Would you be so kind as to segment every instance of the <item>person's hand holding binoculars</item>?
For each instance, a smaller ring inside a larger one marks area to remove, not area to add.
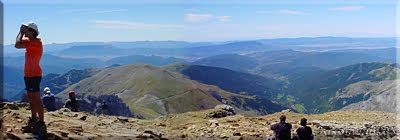
[[[28,31],[28,27],[24,25],[21,25],[20,30],[21,33],[24,34]]]

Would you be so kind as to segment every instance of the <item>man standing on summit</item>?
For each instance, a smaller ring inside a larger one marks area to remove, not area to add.
[[[47,133],[46,130],[46,126],[44,122],[44,111],[42,102],[40,98],[40,84],[42,76],[42,71],[39,63],[41,59],[43,51],[43,48],[41,39],[37,37],[39,33],[37,24],[30,22],[21,25],[19,33],[16,39],[15,47],[19,49],[25,49],[26,51],[25,55],[24,76],[25,85],[31,111],[31,117],[28,122],[27,126],[24,127],[24,132],[33,132],[35,136],[41,139],[45,139]]]

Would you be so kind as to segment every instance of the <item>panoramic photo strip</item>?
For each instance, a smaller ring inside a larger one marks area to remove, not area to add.
[[[397,103],[400,99],[399,57],[400,37],[400,2],[396,0],[335,0],[325,1],[303,0],[202,0],[150,0],[146,1],[132,0],[2,0],[1,11],[1,74],[0,119],[1,139],[10,140],[127,140],[138,139],[173,140],[177,139],[226,140],[400,140],[400,107]]]

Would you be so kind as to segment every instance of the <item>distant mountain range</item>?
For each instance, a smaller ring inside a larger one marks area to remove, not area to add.
[[[163,115],[213,108],[216,104],[229,104],[242,112],[254,114],[266,114],[290,108],[303,113],[320,113],[335,110],[374,110],[394,112],[395,98],[395,84],[399,68],[395,65],[398,49],[394,48],[393,38],[356,38],[320,37],[318,38],[303,38],[271,39],[247,41],[212,42],[203,42],[195,43],[179,41],[149,41],[127,42],[110,42],[106,43],[98,42],[55,44],[46,45],[41,64],[44,74],[41,87],[49,86],[60,99],[66,99],[66,93],[70,90],[76,90],[79,97],[85,99],[83,105],[86,112],[98,112],[95,108],[101,99],[116,103],[112,105],[120,110],[113,115],[135,116],[141,118],[153,118]],[[24,92],[23,73],[24,56],[20,56],[7,52],[4,58],[4,98],[12,101],[19,100]]]
[[[305,51],[326,51],[333,50],[356,49],[369,49],[388,48],[396,46],[396,38],[361,38],[339,37],[333,37],[327,36],[325,37],[310,37],[290,38],[268,39],[262,39],[257,41],[267,45],[271,45],[289,48],[291,49]]]
[[[321,52],[303,52],[291,50],[284,50],[260,52],[245,55],[231,54],[218,55],[201,59],[194,62],[192,64],[220,67],[254,74],[286,81],[290,81],[300,79],[305,75],[312,73],[320,73],[324,71],[333,69],[357,63],[368,62],[385,62],[392,63],[396,62],[395,57],[390,57],[395,55],[394,49],[388,49],[394,51],[388,51],[385,49],[376,49],[378,50],[359,51],[351,50],[348,52],[344,50],[339,52],[335,51]],[[375,54],[374,52],[381,52]]]
[[[292,106],[302,112],[317,113],[341,109],[351,109],[355,108],[369,110],[374,109],[393,112],[393,101],[383,102],[383,97],[387,98],[389,96],[377,95],[381,91],[393,97],[394,91],[393,85],[382,88],[382,82],[390,85],[395,80],[396,70],[393,70],[394,64],[387,64],[396,62],[395,56],[397,49],[391,48],[385,49],[376,49],[372,50],[360,49],[320,52],[303,52],[291,50],[287,50],[269,51],[249,54],[245,55],[229,54],[218,55],[201,59],[192,63],[194,64],[207,66],[218,67],[259,75],[267,78],[271,78],[287,83],[280,87],[282,89],[273,100],[283,105]],[[357,98],[352,96],[348,98],[338,98],[335,94],[346,87],[350,89],[365,84],[356,84],[365,80],[375,80],[367,74],[374,70],[379,71],[378,69],[385,69],[380,71],[380,76],[384,78],[379,80],[368,86],[374,85],[374,94],[369,94],[373,91],[365,90],[369,93],[358,93]],[[346,75],[344,79],[348,78],[352,75],[360,74],[364,76],[352,80],[339,80],[337,75]],[[386,77],[390,77],[388,82]],[[387,88],[387,92],[382,90]],[[384,103],[392,103],[389,105]]]
[[[98,59],[92,58],[69,58],[61,57],[53,55],[46,54],[42,56],[41,63],[42,70],[45,75],[51,73],[62,74],[72,69],[83,69],[91,67],[95,67],[100,68],[110,66],[117,64],[118,65],[135,64],[149,64],[158,66],[171,64],[179,62],[183,63],[187,62],[185,60],[171,57],[150,56],[137,55],[123,56],[114,58],[107,61],[102,61]],[[4,66],[12,67],[17,69],[21,71],[23,69],[25,61],[25,57],[23,55],[18,57],[4,57]]]
[[[109,58],[127,55],[156,55],[160,56],[185,58],[188,60],[193,60],[210,56],[229,53],[245,54],[262,51],[290,49],[302,51],[323,51],[332,50],[355,49],[378,49],[395,47],[396,42],[396,38],[358,38],[336,37],[320,37],[310,38],[305,37],[301,38],[289,38],[267,39],[256,40],[238,41],[214,42],[196,42],[174,41],[146,41],[124,42],[82,42],[58,44],[48,44],[44,46],[45,53],[56,54],[59,56],[79,57],[79,54],[85,53],[80,57],[93,57],[101,59],[105,56]],[[23,55],[24,51],[22,50],[15,49],[13,45],[7,45],[4,47],[5,56],[10,56]]]
[[[200,65],[201,65],[217,67],[225,68],[237,71],[244,72],[249,72],[250,70],[251,69],[259,65],[256,59],[249,57],[241,55],[235,54],[220,54],[222,55],[218,55],[204,58],[196,61],[191,64]]]
[[[152,56],[134,55],[130,55],[128,56],[124,56],[111,59],[106,61],[105,64],[110,66],[111,65],[115,65],[115,64],[119,65],[136,64],[149,64],[153,65],[160,66],[177,63],[186,63],[186,61],[182,59],[172,57],[168,57]]]
[[[83,58],[77,59],[69,58],[65,58],[57,56],[46,54],[42,56],[40,64],[44,75],[51,73],[61,74],[66,72],[72,69],[84,69],[90,67],[104,67],[104,66],[103,62],[97,59],[91,58]],[[25,56],[20,56],[18,57],[5,57],[4,60],[4,66],[7,66],[17,68],[18,70],[23,72],[24,65],[25,61]]]

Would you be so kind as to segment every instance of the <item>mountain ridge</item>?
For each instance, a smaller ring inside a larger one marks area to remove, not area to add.
[[[169,71],[160,67],[153,66],[145,64],[134,64],[109,68],[105,69],[93,76],[85,79],[73,85],[62,92],[58,96],[65,99],[69,90],[74,90],[80,96],[100,96],[98,95],[112,96],[117,95],[128,106],[133,113],[141,115],[144,118],[152,118],[169,113],[179,113],[209,108],[213,107],[218,104],[228,104],[245,111],[254,111],[262,114],[274,112],[285,108],[270,101],[228,92],[220,89],[215,86],[206,85],[186,78],[181,74]],[[261,104],[266,102],[266,105]]]

